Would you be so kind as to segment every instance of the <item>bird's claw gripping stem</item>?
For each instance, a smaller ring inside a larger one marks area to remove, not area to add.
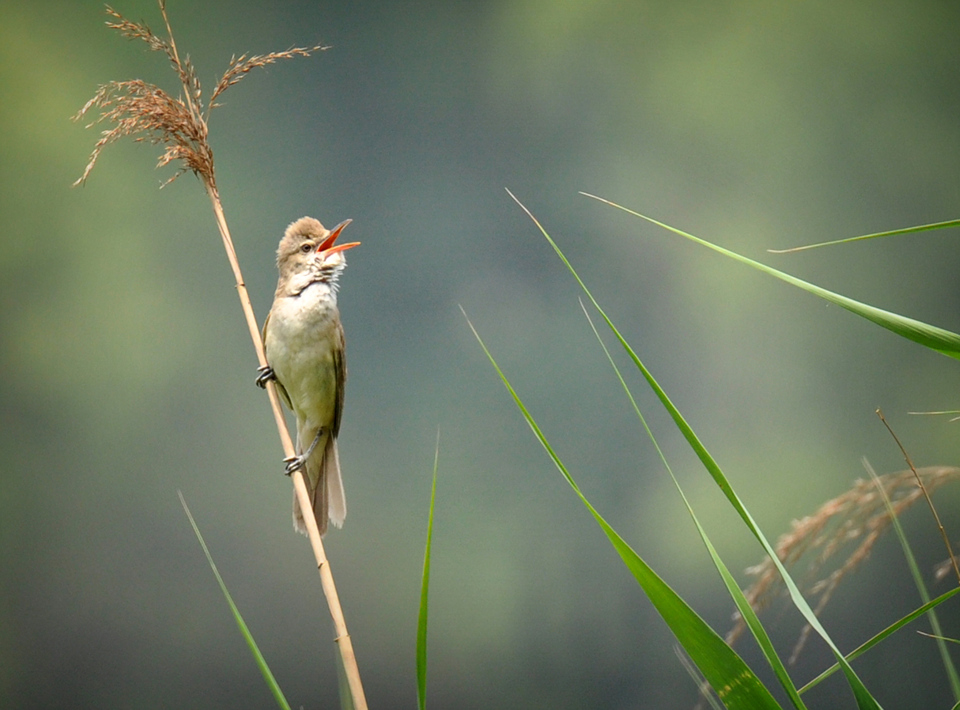
[[[265,365],[257,368],[257,376],[255,380],[255,384],[262,389],[266,389],[266,383],[271,380],[276,381],[276,376],[273,368],[269,365]]]
[[[306,456],[301,455],[299,456],[294,456],[283,459],[285,465],[284,470],[286,476],[290,476],[298,470],[304,468],[307,460]]]
[[[317,433],[307,451],[300,455],[296,456],[288,457],[283,460],[285,464],[285,475],[290,476],[299,469],[303,469],[307,461],[317,446],[321,439],[323,434],[322,428],[317,431]]]

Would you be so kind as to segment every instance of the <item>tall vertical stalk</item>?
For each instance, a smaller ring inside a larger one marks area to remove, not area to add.
[[[208,141],[207,119],[217,96],[240,80],[252,69],[296,56],[307,56],[327,48],[319,45],[266,54],[235,57],[213,91],[205,112],[200,84],[190,60],[181,61],[163,0],[158,1],[167,32],[167,39],[156,36],[145,24],[128,21],[108,6],[107,12],[114,19],[106,24],[127,37],[145,41],[151,49],[165,53],[177,75],[183,90],[181,97],[174,98],[156,86],[139,80],[113,82],[100,86],[95,95],[74,118],[79,120],[95,105],[101,114],[91,125],[107,122],[113,126],[102,131],[83,174],[75,184],[82,184],[88,177],[104,147],[124,136],[133,136],[166,146],[157,167],[177,162],[180,168],[164,185],[190,170],[201,179],[211,203],[215,218],[234,277],[239,298],[259,364],[267,364],[261,335],[227,223],[216,183],[212,150]],[[302,471],[298,470],[291,475],[317,564],[322,587],[335,628],[335,637],[355,708],[365,710],[367,706],[358,667],[329,562],[326,556]],[[274,382],[268,381],[266,388],[285,456],[292,457],[296,454]]]

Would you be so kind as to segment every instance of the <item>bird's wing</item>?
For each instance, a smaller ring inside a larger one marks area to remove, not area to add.
[[[292,403],[289,396],[280,380],[274,376],[274,381],[277,390],[281,398],[288,408],[293,411]],[[269,366],[270,360],[269,353],[266,346],[267,338],[267,331],[269,326],[271,311],[267,315],[264,322],[261,335],[264,346],[264,354]]]
[[[334,366],[336,377],[336,392],[334,406],[334,415],[332,425],[332,434],[335,439],[338,436],[340,425],[344,399],[345,384],[347,373],[345,354],[345,342],[344,331],[341,322],[337,318],[337,333],[340,347],[334,352]]]

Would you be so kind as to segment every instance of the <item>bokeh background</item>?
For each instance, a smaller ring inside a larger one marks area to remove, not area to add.
[[[340,446],[350,517],[325,540],[373,709],[415,706],[415,627],[435,439],[440,441],[430,632],[429,701],[447,708],[690,708],[697,692],[674,653],[672,636],[532,436],[468,329],[461,304],[591,500],[628,541],[718,629],[727,629],[731,605],[667,477],[646,441],[581,311],[575,282],[504,188],[509,188],[537,215],[691,422],[771,538],[862,476],[861,455],[883,473],[903,468],[899,453],[873,412],[880,405],[918,464],[956,464],[958,424],[906,412],[959,408],[960,367],[848,313],[578,194],[593,192],[853,297],[954,330],[960,329],[957,232],[942,231],[782,257],[764,250],[956,218],[960,193],[960,7],[945,2],[643,2],[516,0],[497,2],[171,2],[169,9],[179,46],[211,88],[232,56],[324,41],[331,50],[260,70],[226,93],[210,121],[219,185],[255,308],[262,319],[273,297],[275,245],[287,223],[307,213],[329,225],[353,217],[347,236],[364,244],[350,254],[340,296],[351,370]],[[98,134],[68,120],[104,81],[140,78],[177,90],[165,59],[105,28],[103,5],[95,0],[0,3],[0,707],[268,707],[273,703],[241,639],[176,498],[182,490],[242,612],[294,707],[337,707],[332,633],[308,544],[291,531],[289,485],[266,398],[252,383],[256,363],[208,202],[193,175],[157,190],[171,172],[152,169],[160,148],[126,142],[108,148],[85,187],[72,190]],[[848,650],[919,604],[895,540],[885,540],[838,594],[823,618],[841,647]],[[856,663],[866,683],[886,707],[949,707],[953,703],[932,642],[915,625]],[[630,379],[695,508],[732,569],[743,570],[761,554],[641,382]],[[925,571],[945,556],[927,512],[917,509],[905,521]],[[811,707],[851,707],[844,681],[834,678],[810,694]],[[780,648],[789,649],[799,629],[796,614],[780,609],[766,615]],[[161,31],[160,12],[151,0],[119,0],[118,11]],[[822,645],[811,642],[796,671],[806,681],[830,661]],[[958,493],[946,489],[937,496],[948,530],[959,530]],[[740,650],[766,679],[770,675],[749,641]],[[947,634],[960,633],[954,604],[942,611]]]

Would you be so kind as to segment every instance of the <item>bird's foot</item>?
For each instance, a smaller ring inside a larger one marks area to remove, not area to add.
[[[283,459],[285,475],[289,477],[296,471],[304,468],[307,460],[307,455],[300,455],[298,456],[294,456]]]
[[[306,452],[297,456],[288,457],[283,460],[285,464],[285,475],[290,476],[296,471],[304,468],[305,464],[316,448],[322,437],[324,429],[320,428],[317,432],[314,439]]]
[[[265,389],[267,382],[272,380],[276,381],[276,376],[273,368],[269,365],[265,365],[257,369],[257,376],[254,383],[260,388]]]

